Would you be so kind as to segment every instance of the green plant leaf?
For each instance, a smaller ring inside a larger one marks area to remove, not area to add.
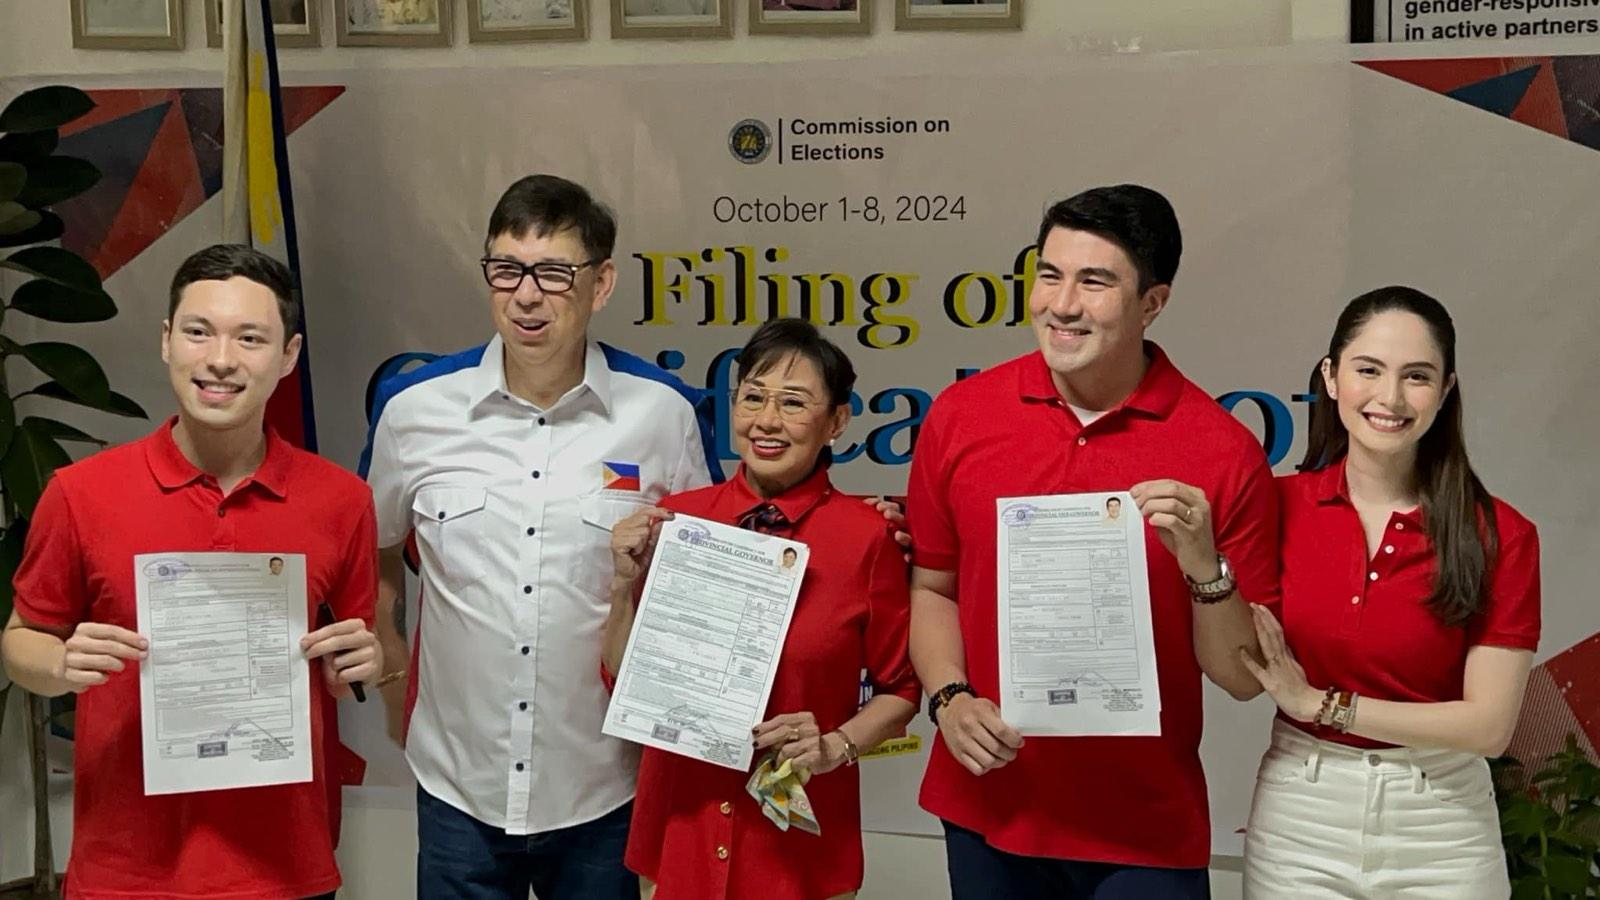
[[[51,156],[29,163],[27,183],[17,200],[29,208],[37,209],[59,203],[86,192],[101,180],[101,174],[97,167],[88,161],[73,157],[61,156]]]
[[[22,425],[26,427],[32,427],[58,441],[69,441],[95,444],[102,447],[106,446],[107,442],[94,437],[69,424],[48,418],[29,416],[22,419]]]
[[[1545,876],[1551,889],[1580,896],[1585,896],[1589,877],[1589,858],[1552,855],[1545,860]]]
[[[1545,900],[1545,885],[1542,877],[1537,874],[1525,876],[1515,880],[1512,885],[1511,900]]]
[[[29,90],[15,97],[0,114],[0,130],[9,133],[25,133],[56,129],[88,113],[96,105],[89,95],[77,88],[63,85],[52,85]]]
[[[50,242],[62,237],[65,230],[64,223],[59,216],[51,212],[44,211],[33,213],[39,217],[37,223],[20,231],[12,232],[0,226],[0,247],[17,247]],[[0,203],[0,207],[4,207],[6,203]],[[0,220],[5,217],[0,213]]]
[[[8,134],[0,138],[0,160],[23,163],[47,157],[55,150],[59,143],[59,134],[54,130],[48,130],[28,133]]]
[[[1507,836],[1532,839],[1553,826],[1557,818],[1554,812],[1544,805],[1530,799],[1524,793],[1512,796],[1501,813],[1501,830]]]
[[[0,456],[8,448],[16,428],[15,408],[12,398],[0,391]]]
[[[11,309],[48,321],[62,323],[79,323],[104,321],[114,317],[117,312],[115,302],[102,291],[84,292],[64,287],[53,281],[35,279],[24,284],[14,293],[10,305]]]
[[[22,518],[30,517],[49,479],[56,469],[71,463],[70,458],[64,449],[46,433],[24,422],[17,430],[11,445],[0,459],[0,478]]]
[[[12,200],[0,201],[0,236],[8,236],[22,233],[39,226],[44,219],[41,213],[31,210]]]
[[[19,250],[0,261],[0,268],[10,269],[34,277],[46,279],[62,286],[85,292],[99,292],[103,290],[100,275],[94,267],[75,252],[58,247],[42,246]]]
[[[0,201],[14,200],[22,190],[27,181],[27,167],[21,164],[12,162],[0,162]]]
[[[35,342],[19,347],[20,355],[78,399],[88,405],[107,404],[110,400],[109,382],[102,367],[88,351],[74,345],[61,342]]]
[[[25,520],[14,520],[0,537],[0,617],[9,622],[13,601],[12,579],[21,562],[28,524]]]
[[[149,419],[148,414],[135,401],[115,391],[111,391],[109,401],[103,404],[88,403],[72,395],[62,386],[55,382],[46,382],[24,393],[65,401],[86,406],[90,408],[130,418]]]

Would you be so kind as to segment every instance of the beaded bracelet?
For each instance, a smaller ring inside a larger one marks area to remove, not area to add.
[[[1330,686],[1326,690],[1321,704],[1318,711],[1312,720],[1312,724],[1317,725],[1321,725],[1328,724],[1326,720],[1330,710],[1330,707],[1337,693],[1337,687]]]

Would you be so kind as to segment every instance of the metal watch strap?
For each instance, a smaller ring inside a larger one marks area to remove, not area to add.
[[[1216,579],[1202,583],[1195,581],[1186,574],[1184,576],[1190,590],[1192,599],[1196,602],[1206,604],[1220,602],[1230,596],[1236,588],[1236,583],[1231,566],[1224,555],[1217,555],[1219,575]]]

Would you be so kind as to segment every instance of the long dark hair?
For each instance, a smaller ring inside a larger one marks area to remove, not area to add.
[[[1483,609],[1487,568],[1498,552],[1499,538],[1492,498],[1470,465],[1462,431],[1462,389],[1458,376],[1430,428],[1420,439],[1416,458],[1417,480],[1424,523],[1436,553],[1437,573],[1428,607],[1443,624],[1461,625]],[[1451,316],[1438,300],[1412,287],[1389,285],[1354,298],[1339,315],[1326,356],[1336,372],[1342,352],[1369,320],[1380,313],[1395,311],[1413,314],[1425,322],[1443,359],[1441,378],[1447,382],[1456,372],[1456,334]],[[1320,470],[1341,460],[1348,452],[1349,435],[1340,418],[1335,400],[1329,394],[1318,364],[1311,377],[1310,391],[1314,398],[1302,471]]]

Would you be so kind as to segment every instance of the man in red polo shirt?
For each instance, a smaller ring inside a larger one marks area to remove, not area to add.
[[[1181,252],[1181,232],[1169,201],[1146,187],[1125,185],[1089,190],[1050,207],[1038,232],[1039,262],[1028,304],[1040,349],[950,386],[932,406],[916,445],[907,497],[914,551],[911,654],[940,731],[923,784],[921,804],[944,821],[953,898],[1196,898],[1208,896],[1209,820],[1198,746],[1201,731],[1201,672],[1240,700],[1260,691],[1239,658],[1239,648],[1257,649],[1247,601],[1276,603],[1277,511],[1270,470],[1255,436],[1184,376],[1144,334],[1166,305]],[[999,716],[996,543],[996,502],[998,498],[1130,490],[1144,518],[1160,701],[1159,737],[1022,737]]]
[[[290,273],[282,264],[246,246],[218,245],[190,256],[173,277],[162,349],[180,411],[151,435],[57,470],[36,507],[15,584],[15,609],[0,641],[0,654],[13,681],[40,695],[78,693],[73,845],[65,885],[65,898],[330,898],[340,883],[328,821],[323,759],[314,753],[311,782],[242,789],[146,796],[143,787],[139,668],[153,648],[136,630],[135,554],[216,551],[304,557],[309,623],[324,602],[338,619],[301,637],[299,647],[321,672],[310,690],[311,748],[321,747],[322,704],[381,672],[381,653],[370,627],[377,585],[375,521],[370,491],[356,476],[289,444],[263,427],[266,403],[280,378],[294,371],[301,345]]]

